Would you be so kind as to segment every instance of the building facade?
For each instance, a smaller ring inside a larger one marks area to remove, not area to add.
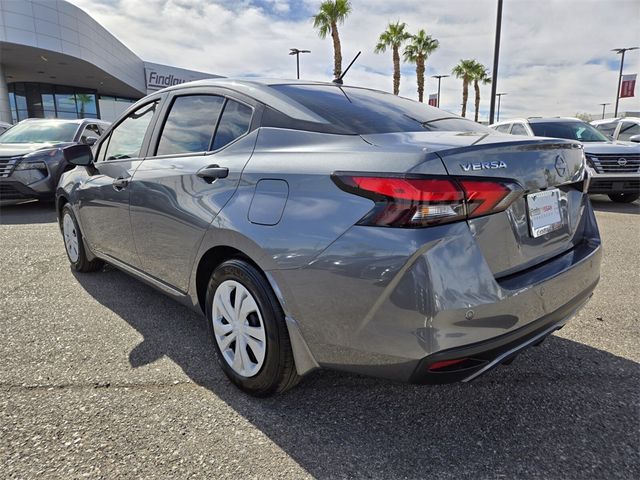
[[[99,118],[109,121],[114,119],[133,102],[158,89],[188,81],[220,76],[156,63],[145,62],[85,12],[65,0],[0,0],[0,121],[12,123],[31,117],[46,118]]]

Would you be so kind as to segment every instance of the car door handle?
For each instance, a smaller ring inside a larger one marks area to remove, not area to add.
[[[113,188],[118,191],[120,191],[124,189],[128,186],[130,178],[131,177],[120,177],[113,181]]]
[[[228,168],[217,165],[210,165],[199,170],[196,174],[198,177],[202,178],[209,183],[213,182],[215,179],[222,178],[226,178],[229,172]]]

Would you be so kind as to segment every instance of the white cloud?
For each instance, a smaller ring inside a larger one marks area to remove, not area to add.
[[[287,54],[291,47],[311,49],[312,53],[301,57],[302,78],[317,80],[330,80],[332,68],[332,48],[330,39],[320,40],[312,27],[311,16],[320,4],[319,0],[210,1],[206,0],[112,0],[108,3],[89,0],[71,0],[95,18],[144,59],[228,76],[249,75],[289,78],[295,76],[295,59]],[[614,102],[619,56],[609,50],[616,47],[640,45],[640,3],[636,0],[505,0],[498,89],[509,94],[503,98],[501,117],[539,115],[573,115],[578,112],[598,113],[600,102]],[[461,58],[474,58],[491,68],[497,0],[352,0],[353,12],[340,30],[343,43],[344,67],[359,49],[363,53],[347,77],[349,83],[391,90],[391,54],[373,54],[377,37],[389,21],[404,20],[412,31],[423,28],[440,41],[440,47],[428,61],[427,74],[448,74]],[[461,81],[447,77],[442,84],[442,108],[459,113],[461,99]],[[415,98],[415,77],[412,66],[404,65],[400,94]],[[628,53],[625,62],[625,73],[640,72],[640,51]],[[490,86],[482,86],[481,117],[486,117],[489,105]],[[637,98],[620,100],[620,110],[640,110],[640,102]],[[436,90],[435,80],[427,79],[427,94]],[[473,109],[473,99],[471,94],[468,108]]]

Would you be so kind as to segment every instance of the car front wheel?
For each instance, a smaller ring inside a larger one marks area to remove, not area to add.
[[[61,224],[64,241],[65,249],[72,268],[76,271],[81,272],[90,272],[95,271],[101,268],[103,264],[102,260],[96,259],[90,261],[87,256],[82,239],[82,235],[79,228],[74,214],[70,206],[67,203],[63,208],[61,214]]]
[[[252,395],[264,397],[287,390],[296,384],[299,378],[296,371],[289,337],[284,314],[269,284],[262,274],[250,263],[241,259],[233,259],[223,263],[215,269],[208,284],[207,295],[207,314],[209,329],[217,355],[218,362],[229,379],[242,390]]]
[[[614,202],[619,203],[629,203],[633,202],[639,198],[640,198],[640,194],[634,194],[621,193],[617,194],[610,194],[608,195],[610,199]]]

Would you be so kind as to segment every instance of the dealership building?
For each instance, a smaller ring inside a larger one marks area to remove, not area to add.
[[[152,92],[168,86],[194,80],[220,76],[212,74],[144,61],[134,53],[84,11],[65,0],[0,0],[0,121],[12,123],[31,117],[48,118],[99,118],[109,121],[113,120],[133,102]]]

